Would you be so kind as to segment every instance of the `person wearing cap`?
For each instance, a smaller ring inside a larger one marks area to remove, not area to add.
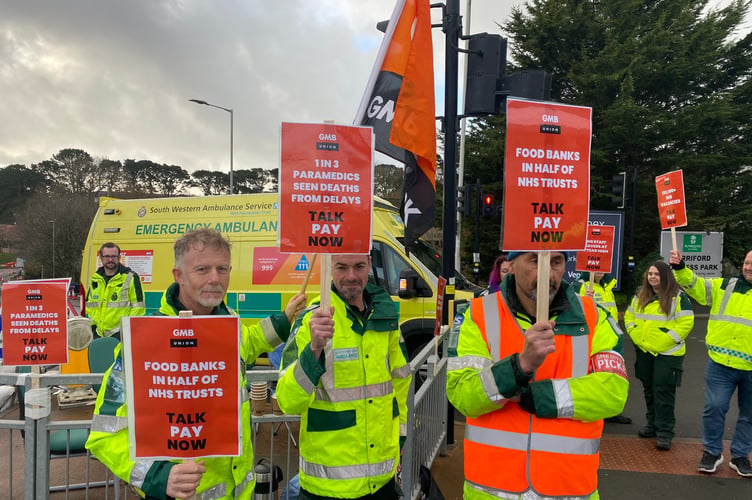
[[[449,401],[467,418],[464,445],[465,467],[464,499],[482,498],[533,499],[555,497],[598,499],[597,486],[600,442],[605,418],[620,414],[626,401],[629,386],[622,350],[622,333],[614,319],[590,297],[582,297],[563,280],[567,258],[566,252],[551,251],[548,290],[548,318],[536,318],[538,289],[538,252],[509,252],[513,270],[502,282],[500,292],[476,298],[455,317],[449,341],[447,391]]]

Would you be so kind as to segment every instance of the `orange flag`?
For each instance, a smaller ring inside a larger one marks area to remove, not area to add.
[[[409,250],[415,240],[433,225],[435,214],[436,136],[432,37],[429,0],[398,0],[390,20],[375,64],[355,120],[355,124],[372,126],[376,137],[375,149],[405,164],[404,190],[401,211],[405,226],[405,246]]]

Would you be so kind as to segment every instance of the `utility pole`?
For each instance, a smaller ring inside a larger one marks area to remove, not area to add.
[[[626,285],[627,301],[631,300],[632,294],[633,273],[635,268],[634,255],[634,244],[635,224],[637,205],[637,189],[638,185],[637,174],[637,168],[636,164],[633,168],[632,206],[631,209],[630,232],[629,250],[627,270],[627,287]]]
[[[446,294],[444,300],[446,304],[454,300],[455,286],[456,199],[457,193],[456,185],[457,133],[458,71],[458,47],[460,24],[459,0],[447,0],[443,25],[446,43],[445,48],[445,94],[444,117],[445,145],[444,159],[443,246],[442,275],[447,281]],[[454,408],[448,404],[447,413],[447,444],[454,444]],[[442,324],[451,324],[448,307],[444,307]]]
[[[478,283],[480,266],[480,222],[482,207],[481,181],[479,177],[476,181],[476,196],[475,227],[474,249],[473,254],[473,272],[476,283]]]
[[[466,119],[462,116],[459,121],[460,127],[459,163],[457,179],[459,189],[465,185],[464,178],[464,171],[466,132]],[[455,269],[461,270],[461,250],[462,214],[457,212],[457,220],[455,244]],[[464,30],[464,36],[465,40],[469,39],[469,32],[471,21],[472,0],[466,0],[466,4]],[[467,56],[465,56],[463,66],[464,70],[463,72],[464,76],[463,95],[466,95],[467,81]],[[465,49],[467,49],[467,42],[465,42]],[[475,264],[473,269],[475,270]]]

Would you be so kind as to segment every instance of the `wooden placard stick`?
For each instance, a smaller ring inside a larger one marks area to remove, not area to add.
[[[320,307],[329,314],[330,306],[331,302],[330,298],[331,292],[331,254],[322,254],[321,265],[320,267],[321,271],[320,294]]]
[[[675,251],[679,250],[678,249],[676,233],[676,229],[673,227],[671,228],[670,228],[672,240],[672,249]]]
[[[183,311],[179,311],[177,315],[181,318],[188,318],[192,317],[192,310],[185,310]],[[194,494],[182,500],[194,500],[196,499],[196,495]],[[196,463],[196,459],[186,459],[188,460],[184,460],[184,462],[189,463]]]
[[[549,314],[549,293],[550,271],[550,251],[540,251],[538,254],[537,279],[536,314],[536,321],[542,321],[548,320]]]
[[[305,294],[306,288],[311,276],[313,270],[315,265],[318,254],[313,254],[313,256],[310,262],[308,270],[300,291],[301,294]]]

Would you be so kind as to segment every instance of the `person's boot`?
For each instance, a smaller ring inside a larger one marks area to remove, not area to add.
[[[656,441],[656,449],[666,451],[670,450],[671,446],[671,438],[662,437],[658,437]]]
[[[642,438],[652,438],[656,437],[656,433],[655,428],[649,425],[647,425],[643,427],[638,431],[638,436]]]
[[[630,424],[633,422],[632,421],[631,417],[623,415],[624,414],[620,414],[615,416],[606,418],[605,422],[621,424]]]

